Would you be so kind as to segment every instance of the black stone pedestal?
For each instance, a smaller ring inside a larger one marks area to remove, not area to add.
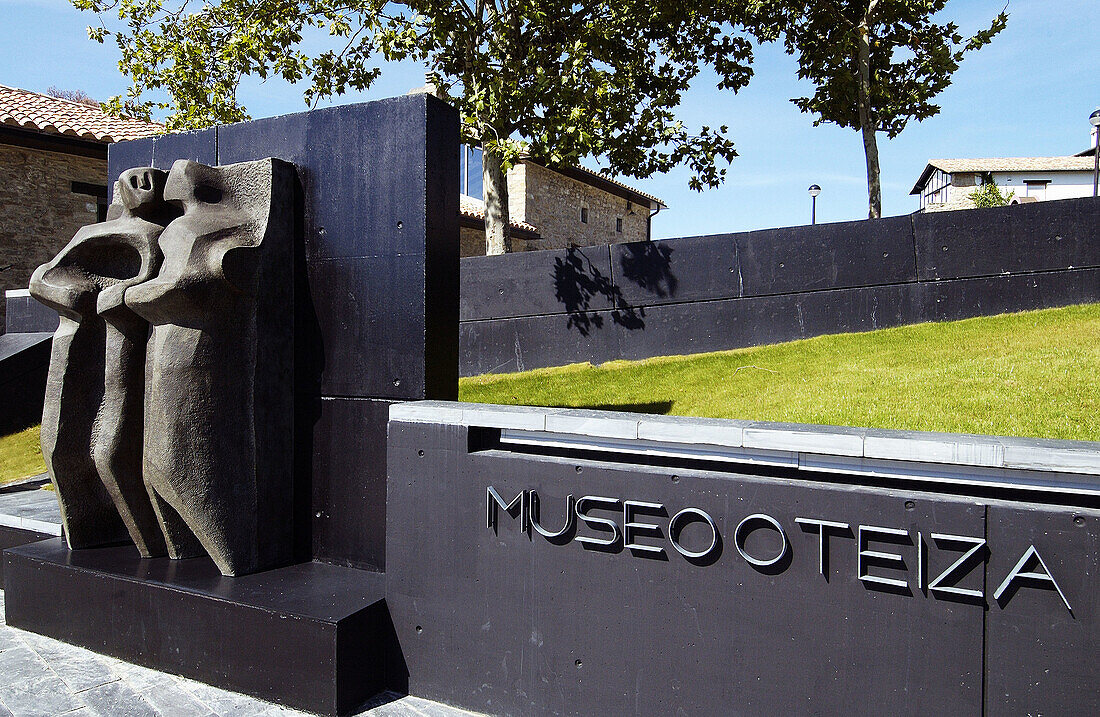
[[[135,663],[320,714],[348,713],[372,695],[388,687],[401,688],[400,661],[384,601],[384,575],[321,563],[307,563],[236,578],[223,578],[208,558],[184,560],[141,559],[133,546],[70,551],[59,538],[5,550],[4,590],[8,624]]]

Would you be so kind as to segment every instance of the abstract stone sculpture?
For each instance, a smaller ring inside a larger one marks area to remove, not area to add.
[[[177,212],[162,201],[166,173],[148,167],[123,172],[106,222],[83,227],[52,261],[36,269],[29,284],[32,295],[61,314],[53,343],[41,432],[43,454],[59,500],[66,539],[70,548],[90,547],[133,539],[143,556],[164,555],[165,544],[142,479],[140,437],[147,324],[120,304],[125,289],[152,276],[160,265],[157,237]]]
[[[169,555],[176,558],[208,553],[224,575],[243,575],[289,562],[292,558],[293,478],[293,306],[294,168],[281,160],[269,159],[214,168],[186,160],[176,161],[166,181],[164,198],[183,207],[183,215],[171,223],[158,238],[164,261],[156,278],[125,289],[124,304],[153,325],[148,351],[145,392],[144,477],[165,534]]]

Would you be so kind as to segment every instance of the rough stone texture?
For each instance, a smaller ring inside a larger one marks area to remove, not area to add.
[[[509,172],[510,210],[512,220],[524,221],[538,228],[541,240],[526,242],[528,249],[549,249],[646,240],[649,209],[538,165],[530,163],[521,163]],[[588,208],[588,224],[581,222],[581,208]],[[616,232],[616,218],[623,218],[623,232]]]
[[[34,268],[48,261],[61,250],[81,227],[96,220],[97,214],[96,198],[72,192],[72,181],[106,186],[107,180],[106,160],[6,145],[0,145],[0,207],[4,220],[0,225],[0,269],[0,286],[2,290],[26,288]],[[5,310],[0,305],[0,325],[3,325]]]
[[[479,256],[485,255],[485,247],[484,230],[467,227],[460,227],[460,257]],[[520,242],[521,245],[527,242]]]
[[[93,445],[93,456],[96,467],[132,538],[143,556],[148,557],[166,554],[165,541],[144,483],[142,467],[146,352],[149,324],[126,306],[123,301],[127,287],[149,280],[160,268],[161,254],[156,241],[163,229],[179,212],[164,202],[163,193],[167,173],[151,168],[128,170],[121,175],[116,191],[116,202],[108,212],[108,223],[123,223],[133,216],[133,235],[140,240],[141,268],[132,279],[108,286],[99,294],[96,309],[105,322],[104,398],[97,423],[98,428]]]
[[[521,162],[511,168],[507,175],[510,221],[525,222],[537,228],[540,239],[519,239],[513,236],[513,252],[642,241],[648,238],[648,207],[627,200],[534,163]],[[483,230],[463,227],[461,231],[461,257],[482,256],[485,252]],[[581,223],[581,208],[588,209],[588,223]],[[616,231],[616,219],[623,219],[623,232]]]
[[[141,445],[130,436],[141,424],[141,395],[145,352],[132,344],[142,344],[147,325],[119,306],[126,287],[150,278],[160,263],[155,241],[172,214],[163,204],[164,173],[145,167],[123,173],[118,203],[111,208],[108,222],[86,225],[54,259],[38,268],[30,279],[31,295],[60,314],[60,324],[54,338],[42,420],[42,448],[52,482],[56,487],[69,547],[82,548],[125,540],[130,534],[144,555],[164,554],[164,546],[141,478]]]
[[[185,557],[207,552],[224,575],[241,575],[284,564],[292,558],[293,470],[293,307],[294,167],[284,161],[269,159],[214,168],[183,159],[174,163],[165,188],[165,200],[182,204],[184,215],[170,224],[159,238],[164,261],[155,279],[126,290],[125,304],[152,324],[147,372],[144,445],[144,475],[166,536],[171,557]]]

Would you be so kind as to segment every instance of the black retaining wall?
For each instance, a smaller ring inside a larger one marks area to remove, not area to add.
[[[1098,444],[660,417],[621,413],[436,404],[396,406],[389,427],[388,562],[386,599],[409,678],[409,693],[488,714],[552,715],[1039,714],[1096,714],[1100,644],[1100,511],[1097,506]],[[729,462],[708,460],[725,452]]]
[[[460,370],[462,375],[516,371],[586,361],[594,362],[731,349],[822,335],[1100,301],[1100,199],[1085,198],[979,210],[919,214],[882,219],[613,245],[462,259]]]

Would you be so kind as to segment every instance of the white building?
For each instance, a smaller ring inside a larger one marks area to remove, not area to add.
[[[1074,156],[964,159],[934,159],[929,161],[910,193],[920,197],[920,211],[935,211],[974,208],[969,195],[983,184],[993,181],[1004,195],[1013,194],[1012,204],[1093,196],[1095,129],[1088,149]]]

